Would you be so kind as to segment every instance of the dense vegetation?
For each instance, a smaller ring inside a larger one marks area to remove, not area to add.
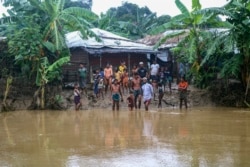
[[[219,75],[226,83],[229,78],[239,80],[245,93],[245,103],[247,104],[247,99],[250,77],[250,33],[249,29],[250,21],[250,2],[247,0],[230,0],[225,6],[218,8],[210,8],[204,9],[198,0],[192,0],[192,9],[190,12],[187,8],[180,0],[175,0],[176,5],[182,13],[172,18],[168,15],[158,16],[146,7],[139,8],[136,4],[124,2],[122,6],[109,9],[106,13],[102,13],[99,17],[91,11],[92,0],[74,2],[62,0],[20,0],[16,1],[10,0],[2,0],[6,6],[11,6],[8,16],[3,16],[0,20],[0,36],[7,36],[8,52],[1,51],[0,60],[1,65],[8,64],[8,68],[2,68],[1,75],[3,77],[8,78],[18,72],[20,76],[26,77],[38,87],[34,95],[42,99],[40,104],[35,104],[35,108],[45,109],[47,101],[45,87],[50,83],[60,80],[60,67],[69,61],[70,54],[65,42],[64,34],[71,31],[78,30],[83,34],[83,38],[90,36],[94,36],[90,28],[97,27],[120,35],[134,40],[143,38],[147,35],[161,34],[168,30],[180,30],[162,37],[155,46],[156,48],[169,39],[178,36],[182,36],[182,39],[176,47],[171,49],[177,61],[187,64],[190,68],[187,75],[194,85],[201,88],[205,88],[210,85]],[[220,19],[221,15],[225,17],[225,20]]]

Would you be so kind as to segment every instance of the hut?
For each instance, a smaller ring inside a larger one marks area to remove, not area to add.
[[[114,68],[120,65],[121,62],[124,61],[128,67],[129,71],[134,64],[137,64],[142,61],[146,64],[151,60],[149,59],[159,52],[154,50],[152,46],[150,46],[137,42],[128,39],[114,34],[107,31],[96,28],[91,29],[101,40],[99,43],[95,38],[83,39],[81,37],[81,33],[78,31],[71,32],[66,35],[66,39],[67,45],[70,49],[71,55],[70,63],[64,66],[63,70],[65,82],[73,82],[77,80],[77,70],[79,66],[79,63],[84,63],[90,73],[89,77],[89,81],[92,82],[92,73],[95,69],[104,68],[107,64],[111,64]]]
[[[184,34],[174,37],[168,39],[162,44],[157,48],[158,52],[156,55],[157,62],[162,66],[167,66],[171,69],[174,76],[177,76],[177,72],[178,64],[175,59],[175,58],[171,52],[171,48],[175,47],[182,39],[184,39],[187,33],[184,33]],[[163,33],[162,33],[155,35],[149,35],[142,39],[137,40],[138,42],[143,43],[150,46],[154,46],[164,37],[170,34],[179,33],[185,31],[183,32],[187,32],[190,30],[168,30]]]

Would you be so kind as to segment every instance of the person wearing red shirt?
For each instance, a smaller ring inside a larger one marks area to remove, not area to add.
[[[187,110],[187,94],[188,82],[183,78],[185,77],[181,77],[180,83],[178,85],[178,89],[180,93],[180,109],[182,109],[182,103],[184,100],[184,103]]]

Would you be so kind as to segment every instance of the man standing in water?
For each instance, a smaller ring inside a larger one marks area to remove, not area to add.
[[[86,96],[87,94],[86,82],[87,76],[87,69],[82,62],[81,64],[80,62],[80,66],[78,70],[79,82],[80,87],[82,91],[85,91]]]
[[[138,107],[140,110],[141,104],[141,79],[138,73],[135,73],[132,80],[132,86],[131,86],[134,93],[134,101],[135,109],[137,109],[137,98],[138,100]]]
[[[118,83],[117,79],[115,79],[113,84],[111,86],[111,93],[112,97],[111,97],[113,101],[112,109],[114,112],[116,106],[116,110],[119,111],[119,102],[121,97],[121,101],[123,101],[123,97],[121,92],[120,85]]]
[[[145,110],[148,111],[148,108],[150,104],[151,100],[153,96],[153,89],[152,85],[147,82],[147,78],[145,76],[143,79],[142,91],[144,104],[145,106]]]
[[[188,82],[183,78],[185,77],[181,77],[180,83],[178,85],[178,89],[180,93],[180,109],[182,109],[182,103],[184,100],[184,103],[187,110],[187,92]]]
[[[146,68],[145,69],[144,64],[145,63],[141,62],[139,63],[139,67],[137,71],[139,75],[141,78],[148,77],[148,72]]]
[[[113,71],[110,65],[108,63],[104,70],[104,75],[105,89],[105,95],[107,92],[108,87],[112,88],[111,87],[112,79]]]
[[[153,63],[150,68],[150,79],[153,80],[158,80],[158,76],[157,78],[159,72],[159,68],[160,68],[159,64],[156,63],[156,60],[154,60]]]

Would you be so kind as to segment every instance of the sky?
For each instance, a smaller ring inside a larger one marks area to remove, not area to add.
[[[175,0],[93,0],[93,2],[92,11],[97,14],[100,15],[101,12],[105,12],[104,13],[111,7],[115,7],[123,5],[122,4],[122,2],[128,2],[136,4],[140,7],[142,7],[147,6],[151,11],[152,12],[156,12],[158,17],[164,14],[166,15],[175,16],[179,14],[180,14],[180,12],[178,8],[177,8],[175,4]],[[227,2],[227,0],[200,0],[200,4],[202,5],[202,8],[215,7],[220,7],[226,4]],[[192,0],[181,0],[182,3],[190,10],[191,8]]]
[[[93,0],[93,2],[92,11],[97,14],[100,15],[101,12],[105,13],[109,8],[113,7],[117,7],[122,5],[122,2],[128,2],[136,4],[140,7],[142,7],[147,6],[152,12],[156,12],[158,17],[164,14],[172,16],[175,16],[181,13],[179,11],[175,4],[175,0]],[[202,8],[213,7],[220,7],[226,4],[228,0],[200,0],[200,2],[202,6]],[[191,4],[192,0],[181,0],[190,11],[191,8]],[[2,16],[2,13],[7,11],[6,10],[0,3],[0,16]]]

